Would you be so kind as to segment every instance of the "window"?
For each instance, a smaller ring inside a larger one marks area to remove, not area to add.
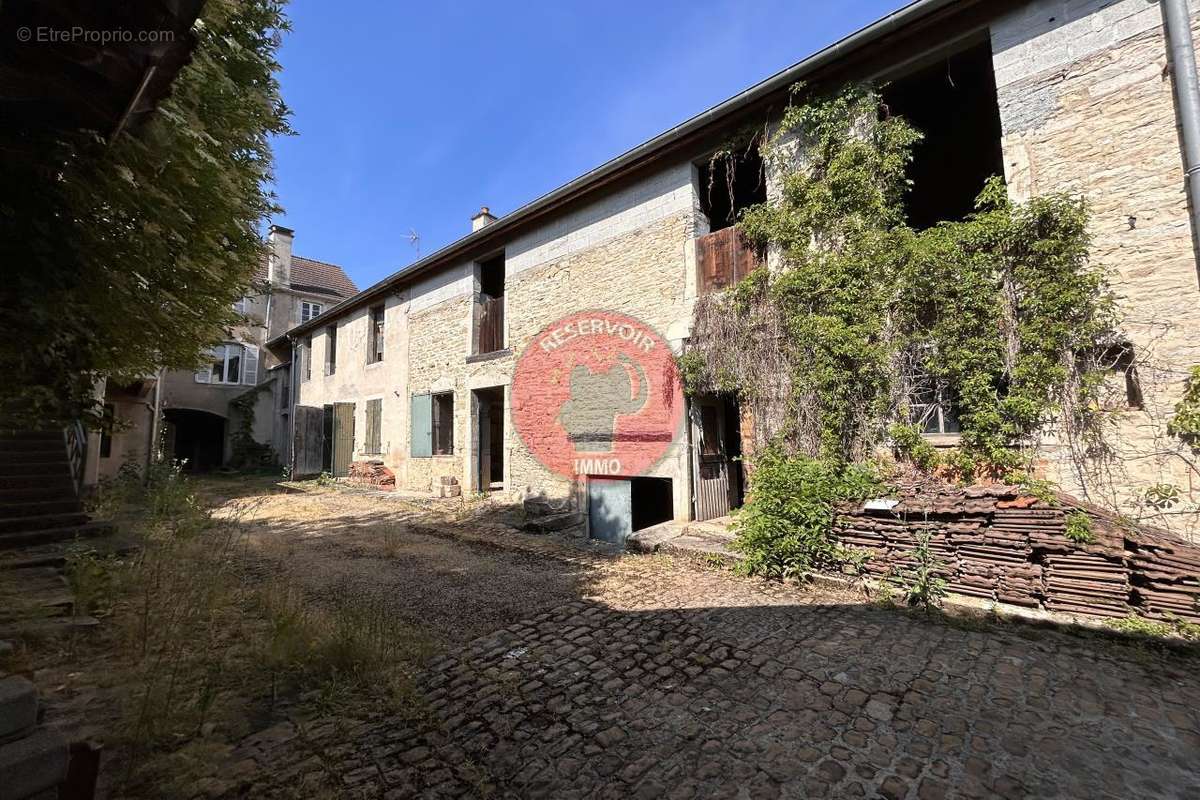
[[[1123,382],[1126,408],[1132,410],[1140,410],[1144,408],[1144,400],[1141,388],[1136,365],[1133,345],[1128,342],[1122,342],[1108,349],[1104,356],[1104,362],[1108,367],[1109,371],[1120,378]]]
[[[432,455],[453,455],[453,429],[454,421],[452,392],[445,393],[413,395],[411,399],[411,456],[416,457],[428,457]]]
[[[480,289],[474,312],[474,350],[475,354],[485,354],[503,350],[505,346],[504,330],[505,292],[505,261],[504,254],[479,263],[479,283]]]
[[[307,322],[321,314],[323,310],[322,304],[305,301],[301,302],[301,323]]]
[[[453,455],[453,427],[454,423],[453,406],[453,393],[448,392],[433,395],[432,402],[432,431],[433,455]]]
[[[735,225],[746,208],[766,202],[766,174],[763,160],[759,152],[760,140],[755,138],[726,155],[720,154],[711,157],[700,164],[698,170],[698,191],[701,209],[708,221],[710,233]]]
[[[333,375],[336,373],[337,359],[337,324],[332,324],[326,327],[326,332],[325,375]]]
[[[196,371],[194,380],[198,383],[206,383],[231,385],[236,384],[257,385],[258,349],[255,345],[246,345],[235,343],[227,343],[214,348],[211,352],[209,362]]]
[[[378,455],[382,453],[381,438],[381,415],[382,399],[373,399],[366,402],[366,437],[364,447],[364,454]]]
[[[286,379],[281,382],[279,409],[286,414],[289,409],[290,393],[290,384]]]
[[[371,307],[370,312],[370,346],[368,354],[368,363],[377,363],[382,361],[384,357],[385,309],[383,304]]]
[[[302,380],[307,381],[311,379],[312,334],[305,336],[300,353],[300,358],[302,362]]]
[[[243,297],[233,303],[233,307],[236,312],[243,315],[248,314],[249,302],[249,297]]]
[[[910,401],[910,421],[918,426],[922,433],[931,435],[948,434],[956,434],[960,432],[956,409],[947,389],[930,381],[926,375],[914,384]]]

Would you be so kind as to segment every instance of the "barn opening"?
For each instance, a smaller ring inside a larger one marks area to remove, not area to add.
[[[710,233],[736,225],[742,211],[767,199],[764,164],[757,141],[734,148],[729,156],[721,156],[704,160],[698,167],[698,191],[701,208],[708,220]]]
[[[166,425],[167,450],[174,460],[181,462],[183,470],[189,472],[203,472],[218,468],[222,465],[224,459],[225,419],[213,413],[189,409],[166,409],[163,414]]]
[[[908,172],[912,185],[904,200],[908,223],[918,229],[930,228],[941,221],[961,221],[974,210],[975,199],[989,177],[1004,174],[1000,121],[990,43],[984,40],[893,80],[883,88],[881,113],[903,117],[925,136],[915,147]]]

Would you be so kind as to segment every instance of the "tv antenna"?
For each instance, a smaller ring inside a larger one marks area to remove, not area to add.
[[[415,230],[410,228],[408,238],[411,246],[415,247],[417,258],[420,258],[420,235]]]

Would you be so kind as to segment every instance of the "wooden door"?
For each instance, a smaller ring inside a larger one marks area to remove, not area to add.
[[[718,398],[703,398],[693,402],[690,411],[692,434],[695,520],[700,521],[726,516],[731,511],[730,488],[730,471],[731,465],[725,442],[725,413],[724,402]]]
[[[296,478],[321,474],[323,469],[324,434],[323,429],[323,409],[318,407],[294,406],[294,417],[292,459],[292,477]]]
[[[333,425],[332,476],[337,477],[344,477],[348,475],[349,467],[353,457],[354,449],[355,403],[334,403],[333,408]]]

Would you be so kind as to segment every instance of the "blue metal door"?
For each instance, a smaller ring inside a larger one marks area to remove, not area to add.
[[[588,477],[588,504],[590,537],[623,545],[632,530],[631,482],[627,479],[619,479]]]

